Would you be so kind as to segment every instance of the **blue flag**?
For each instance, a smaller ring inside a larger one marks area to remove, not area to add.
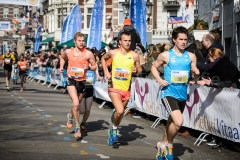
[[[34,52],[38,52],[39,50],[41,39],[41,35],[40,35],[42,27],[43,26],[38,26],[37,31],[36,29],[35,39],[34,48]]]
[[[88,38],[87,46],[90,48],[95,47],[97,48],[97,50],[101,49],[101,45],[102,29],[103,12],[104,4],[104,0],[96,0],[94,6],[93,11],[92,9],[92,14],[90,24],[90,32]]]
[[[60,44],[66,42],[65,39],[65,35],[67,32],[66,33],[67,24],[69,16],[69,14],[64,21],[62,28],[61,39],[60,40]]]
[[[70,40],[74,38],[75,31],[76,32],[80,32],[81,30],[82,22],[81,24],[82,20],[82,16],[81,12],[80,7],[77,3],[72,9],[72,10],[68,18],[65,34],[65,42]]]
[[[142,45],[145,46],[146,46],[146,14],[146,0],[131,0],[130,3],[130,19],[134,28],[138,31],[141,41]]]

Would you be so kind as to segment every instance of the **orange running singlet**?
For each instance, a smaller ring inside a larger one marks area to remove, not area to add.
[[[68,77],[76,81],[81,81],[86,80],[86,72],[87,70],[83,68],[87,68],[89,64],[89,63],[86,58],[86,49],[84,48],[82,53],[80,55],[76,56],[74,56],[74,48],[71,48],[70,53],[68,55],[68,66],[67,71]]]
[[[26,72],[27,66],[27,62],[25,61],[19,61],[18,64],[21,72]]]

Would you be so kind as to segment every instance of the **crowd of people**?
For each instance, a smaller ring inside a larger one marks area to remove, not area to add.
[[[20,91],[23,92],[23,83],[25,82],[26,72],[30,67],[48,67],[58,69],[60,74],[66,69],[68,78],[66,87],[72,101],[72,106],[70,111],[67,115],[67,127],[71,128],[75,125],[75,137],[81,137],[81,131],[87,131],[85,124],[89,116],[93,100],[93,86],[94,82],[103,78],[108,82],[108,93],[114,107],[111,118],[113,124],[111,129],[108,132],[108,145],[113,145],[118,139],[118,127],[121,123],[126,106],[130,97],[130,86],[132,77],[142,77],[156,80],[161,88],[161,99],[163,104],[170,115],[165,128],[163,140],[157,143],[158,150],[157,159],[161,160],[165,157],[170,160],[173,159],[173,140],[183,123],[182,113],[184,109],[187,98],[187,88],[188,84],[196,84],[219,88],[227,87],[240,88],[240,73],[238,69],[229,59],[224,52],[224,48],[219,41],[218,35],[214,33],[203,35],[202,41],[195,40],[194,36],[188,33],[187,29],[183,27],[178,27],[173,30],[172,35],[172,44],[162,43],[164,44],[150,44],[146,50],[142,43],[137,31],[132,26],[130,21],[127,18],[124,22],[124,27],[117,37],[113,38],[113,41],[105,48],[98,50],[95,47],[91,48],[86,48],[84,40],[84,35],[80,32],[75,33],[74,38],[75,47],[69,49],[63,48],[57,52],[49,51],[32,54],[28,53],[17,56],[10,53],[9,49],[6,50],[6,54],[2,56],[2,64],[4,68],[4,73],[6,77],[6,88],[10,92],[9,81],[12,69],[12,64],[16,64],[20,71],[21,86]],[[80,114],[84,114],[80,124]]]

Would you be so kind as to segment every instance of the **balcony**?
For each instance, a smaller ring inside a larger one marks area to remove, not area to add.
[[[152,33],[154,37],[155,36],[171,36],[172,34],[172,29],[167,29],[163,30],[157,29],[153,29]]]
[[[166,7],[180,7],[181,6],[180,3],[176,0],[167,0],[163,1],[163,6]]]

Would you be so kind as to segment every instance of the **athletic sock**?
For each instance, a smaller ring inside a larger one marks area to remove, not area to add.
[[[117,130],[117,126],[113,125],[113,130]]]

